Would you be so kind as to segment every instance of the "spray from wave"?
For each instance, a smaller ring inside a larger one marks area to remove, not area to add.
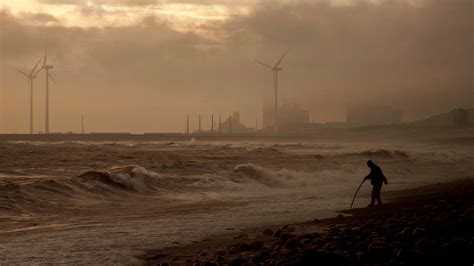
[[[360,170],[350,165],[342,165],[341,168],[333,170],[327,170],[327,169],[312,173],[298,171],[287,169],[273,170],[249,163],[236,166],[232,171],[233,181],[238,182],[255,182],[271,188],[289,188],[324,185],[351,180],[356,176],[361,176]]]

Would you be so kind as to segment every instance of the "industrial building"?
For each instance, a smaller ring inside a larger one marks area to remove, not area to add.
[[[255,132],[255,129],[246,127],[240,120],[240,113],[238,112],[232,112],[234,113],[218,125],[218,130],[220,133],[237,134],[247,133],[251,133]]]
[[[309,112],[297,104],[291,104],[287,103],[279,106],[278,117],[278,134],[283,135],[300,135],[304,133],[305,129],[309,124]],[[274,121],[274,111],[273,107],[265,106],[264,104],[263,113],[263,130],[265,133],[269,133],[273,132]]]

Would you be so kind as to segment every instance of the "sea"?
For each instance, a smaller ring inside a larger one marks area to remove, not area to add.
[[[433,184],[474,177],[474,138],[434,139],[419,141],[397,141],[373,143],[369,141],[321,141],[317,139],[217,139],[209,140],[191,137],[178,140],[142,141],[138,140],[102,141],[77,140],[71,141],[0,140],[0,264],[130,264],[141,263],[136,257],[148,250],[177,245],[183,245],[222,234],[256,227],[296,223],[337,216],[337,211],[349,208],[356,189],[369,171],[366,162],[372,160],[381,167],[388,180],[388,185],[383,187],[382,192],[395,191]],[[353,207],[365,207],[370,201],[371,186],[367,181],[362,187]]]

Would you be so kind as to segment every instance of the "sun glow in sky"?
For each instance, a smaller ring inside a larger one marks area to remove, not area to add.
[[[58,25],[70,27],[96,27],[125,26],[134,24],[138,22],[146,16],[155,16],[161,19],[173,22],[177,28],[184,27],[188,25],[197,25],[217,20],[223,20],[233,14],[243,14],[248,13],[252,4],[248,1],[222,2],[203,4],[181,2],[165,1],[148,1],[151,5],[144,1],[142,4],[127,4],[127,2],[113,1],[101,1],[65,0],[61,1],[37,0],[17,0],[13,1],[2,1],[2,7],[17,15],[38,13],[52,15],[53,21],[28,21],[27,23],[34,24],[38,24],[42,26],[54,25]]]
[[[2,1],[2,8],[8,10],[16,15],[35,14],[47,14],[53,16],[51,21],[25,21],[25,23],[36,24],[43,26],[58,25],[70,27],[108,27],[132,25],[140,21],[147,16],[155,16],[161,19],[172,22],[178,28],[185,28],[215,21],[224,20],[232,15],[239,15],[248,14],[257,5],[263,0],[209,0],[197,1],[189,0],[185,1],[181,0],[139,0],[133,1],[113,0],[15,0],[13,1]],[[357,2],[356,0],[329,0],[333,5],[350,5]],[[301,3],[319,1],[317,0],[297,0]],[[377,3],[385,0],[364,0],[371,3]],[[293,0],[277,0],[281,2],[290,2]],[[414,2],[420,2],[424,0],[408,0]]]

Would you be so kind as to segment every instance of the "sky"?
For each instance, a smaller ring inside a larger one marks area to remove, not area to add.
[[[51,72],[57,82],[50,87],[51,132],[80,132],[82,114],[86,122],[86,131],[169,132],[183,132],[187,114],[191,115],[191,127],[196,128],[199,114],[203,116],[203,127],[210,126],[210,115],[226,117],[233,111],[240,111],[242,121],[253,127],[256,118],[261,122],[263,102],[272,102],[272,73],[254,62],[256,58],[273,65],[286,49],[290,49],[281,66],[279,85],[281,103],[298,103],[309,111],[312,122],[344,121],[347,109],[356,106],[391,106],[402,110],[404,120],[419,119],[457,107],[474,107],[473,71],[473,1],[468,0],[202,0],[0,0],[0,133],[26,133],[29,125],[29,93],[26,79],[15,70],[29,71],[48,48],[48,62],[55,67]],[[44,130],[45,88],[45,75],[41,71],[34,83],[35,132]]]

